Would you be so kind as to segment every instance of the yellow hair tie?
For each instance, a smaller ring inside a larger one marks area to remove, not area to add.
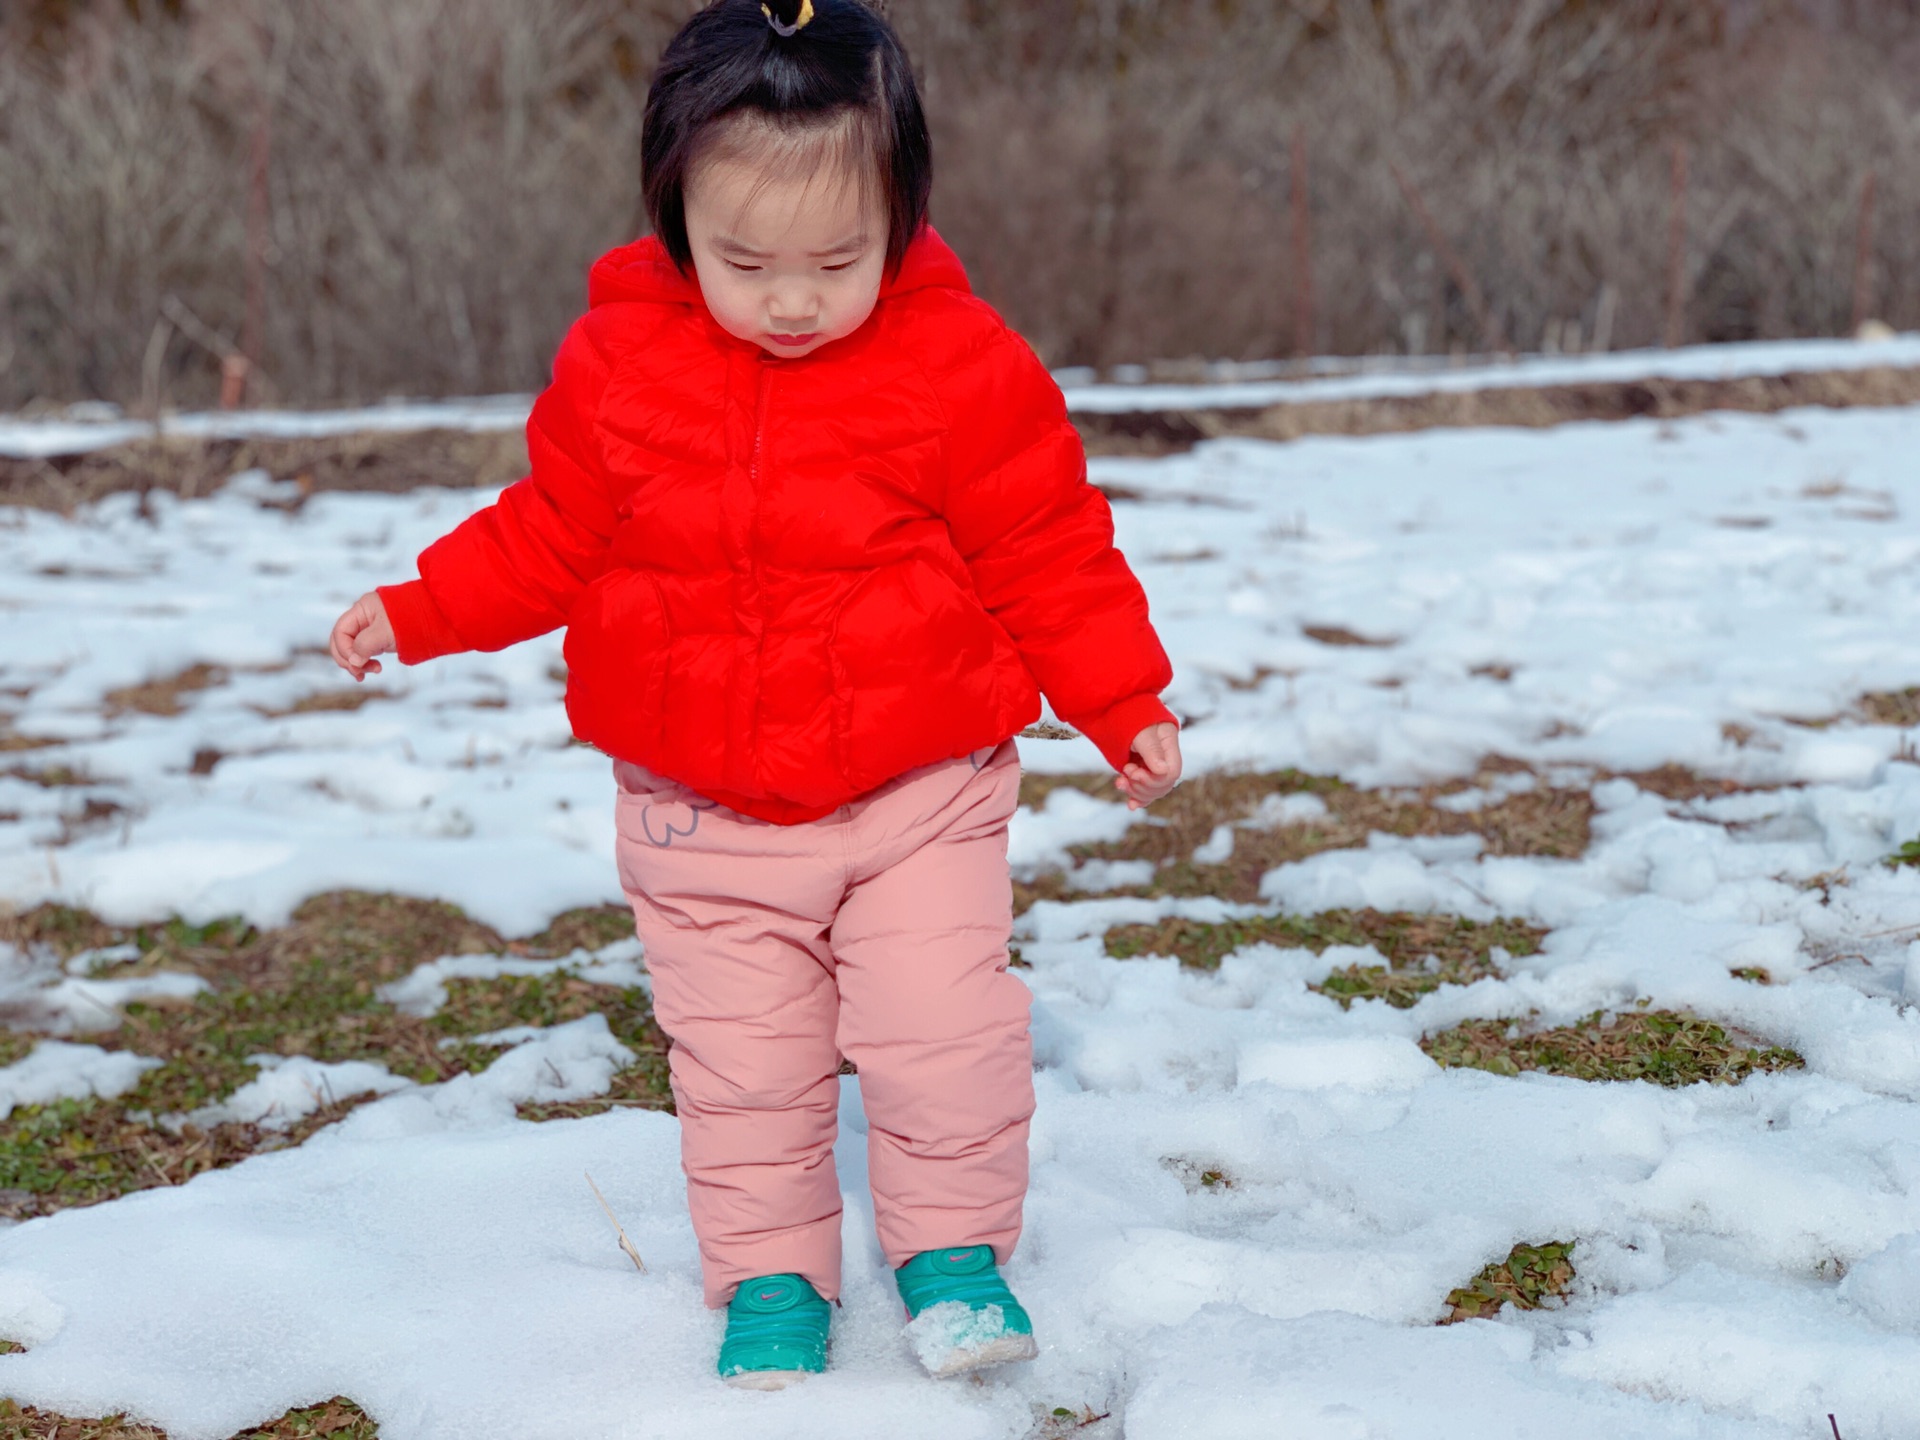
[[[790,25],[783,23],[768,4],[762,3],[760,8],[777,34],[784,38],[790,38],[807,25],[814,17],[813,0],[801,0],[794,22]]]

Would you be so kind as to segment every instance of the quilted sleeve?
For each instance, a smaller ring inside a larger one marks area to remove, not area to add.
[[[1126,765],[1132,740],[1144,726],[1174,718],[1158,697],[1172,677],[1170,662],[1150,623],[1145,593],[1115,545],[1107,499],[1087,481],[1084,451],[1057,386],[1023,339],[1001,327],[995,337],[940,384],[949,424],[946,521],[986,609],[1005,627],[1058,716],[1088,736],[1117,771]]]
[[[581,319],[566,337],[556,358],[552,383],[535,403],[527,428],[531,472],[420,555],[418,580],[379,589],[395,632],[400,659],[408,665],[460,650],[493,651],[564,625],[577,595],[605,568],[616,515],[598,459],[593,423],[610,370]]]

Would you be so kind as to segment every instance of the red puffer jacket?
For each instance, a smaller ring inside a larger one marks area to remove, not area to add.
[[[566,337],[528,426],[532,474],[420,555],[420,580],[381,590],[406,664],[461,650],[495,650],[565,625],[569,716],[579,738],[753,816],[784,825],[815,819],[910,768],[995,745],[1038,718],[1040,691],[1119,768],[1143,726],[1172,718],[1156,696],[1172,677],[1139,584],[1114,546],[1107,502],[1086,480],[1084,455],[1057,388],[1026,344],[973,295],[953,252],[930,230],[916,240],[863,328],[801,359],[776,359],[724,332],[652,238],[608,253],[591,270],[591,308]]]

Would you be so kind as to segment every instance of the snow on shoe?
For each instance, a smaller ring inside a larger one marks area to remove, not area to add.
[[[930,1375],[943,1378],[1001,1363],[1033,1359],[1038,1351],[1032,1334],[1008,1329],[1004,1309],[996,1303],[977,1309],[960,1300],[950,1300],[931,1305],[908,1323],[905,1332],[910,1349]]]

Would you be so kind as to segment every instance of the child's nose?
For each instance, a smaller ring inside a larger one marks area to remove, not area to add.
[[[810,322],[817,318],[819,310],[818,295],[810,285],[792,284],[776,288],[769,300],[770,317],[776,322],[789,324]]]

